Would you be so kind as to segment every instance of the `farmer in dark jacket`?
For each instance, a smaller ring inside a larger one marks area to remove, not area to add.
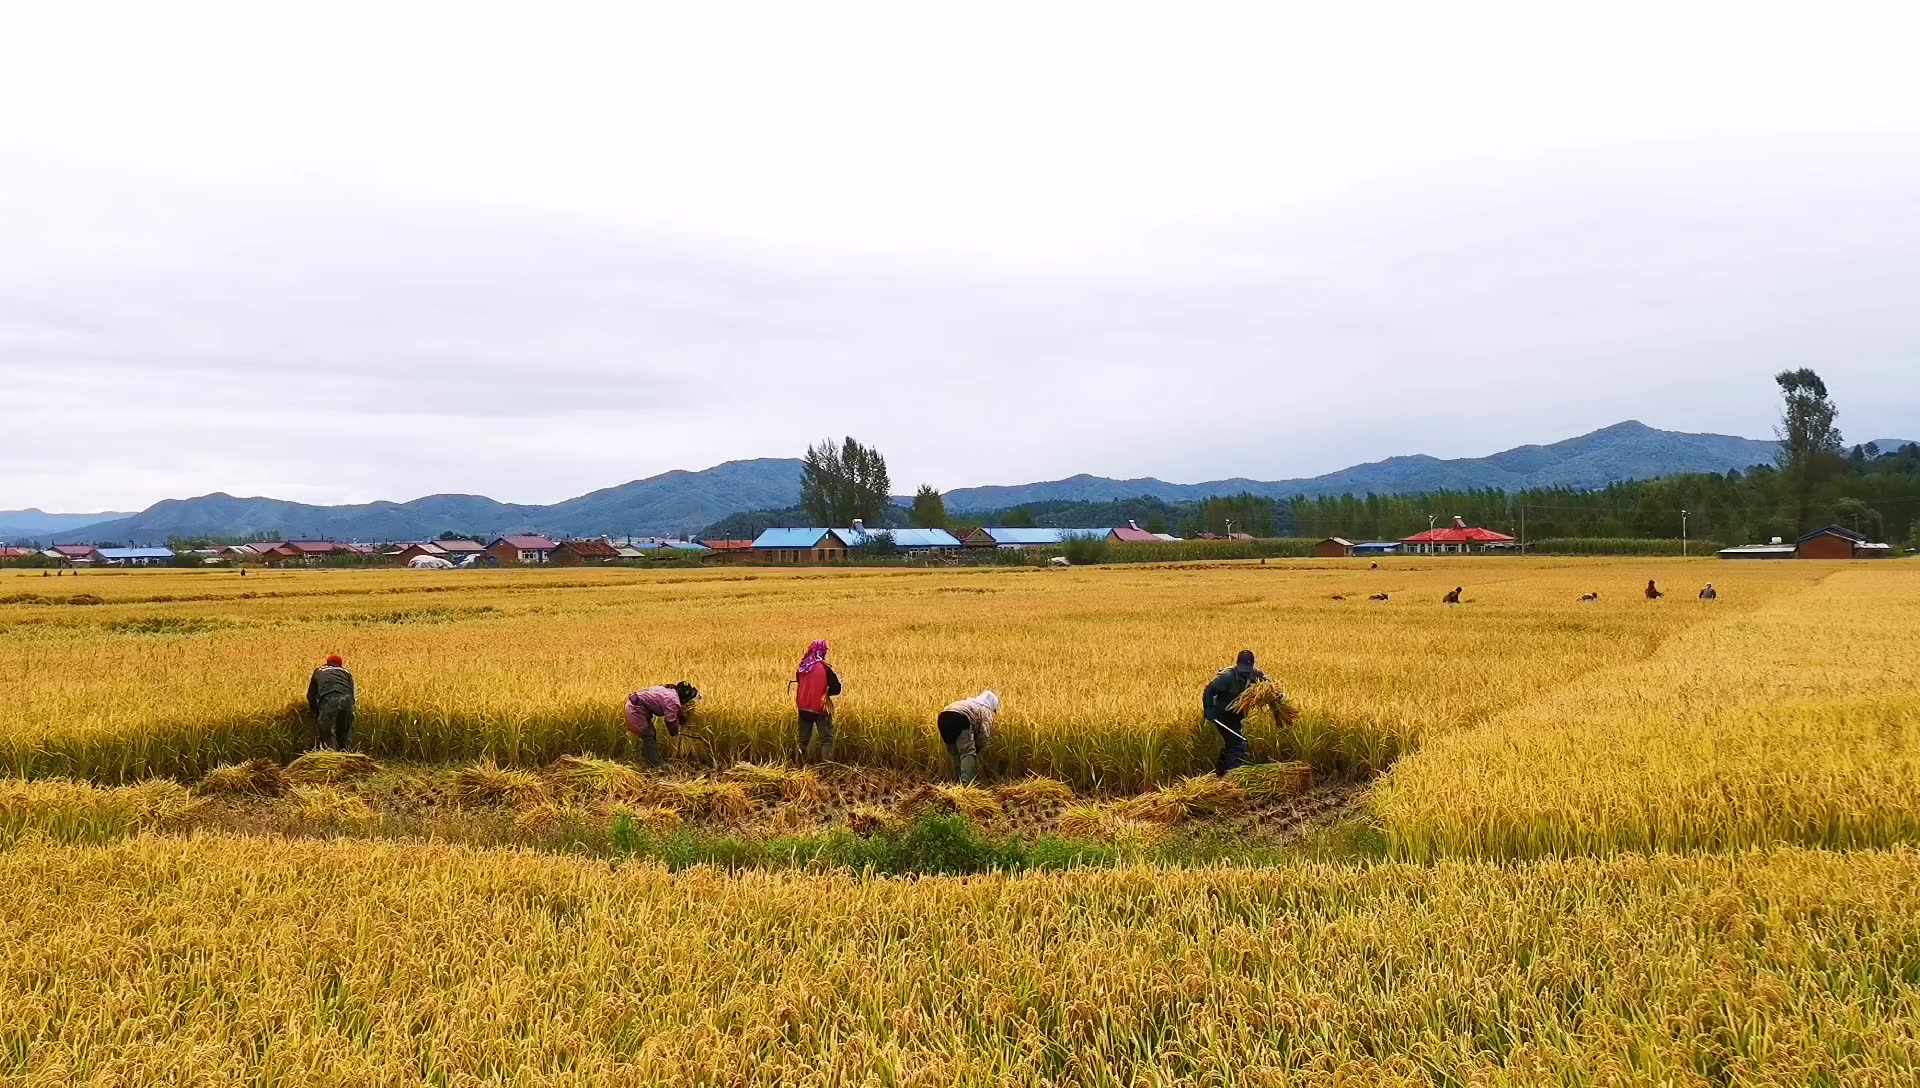
[[[1223,775],[1247,761],[1248,744],[1245,736],[1244,716],[1229,709],[1232,702],[1252,684],[1266,680],[1266,676],[1255,667],[1255,657],[1251,650],[1241,650],[1233,667],[1221,671],[1203,690],[1203,708],[1206,718],[1217,729],[1222,741],[1222,748],[1216,762],[1216,774]]]
[[[308,706],[318,725],[320,747],[344,749],[348,747],[355,712],[356,692],[352,674],[345,668],[340,654],[327,656],[325,663],[313,672],[307,692]]]

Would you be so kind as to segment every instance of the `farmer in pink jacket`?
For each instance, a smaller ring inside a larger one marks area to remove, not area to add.
[[[699,697],[699,691],[685,680],[670,686],[657,686],[633,692],[625,702],[626,729],[641,739],[644,760],[651,766],[661,765],[662,759],[653,721],[656,717],[663,719],[670,735],[677,737],[682,723],[691,713],[692,705]]]

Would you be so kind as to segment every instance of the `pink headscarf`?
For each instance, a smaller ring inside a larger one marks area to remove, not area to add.
[[[829,650],[829,643],[823,639],[816,639],[811,643],[798,668],[796,676],[804,675],[811,669],[825,660]]]

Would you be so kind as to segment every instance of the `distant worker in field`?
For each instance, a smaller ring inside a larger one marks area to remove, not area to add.
[[[1203,692],[1203,711],[1208,722],[1214,726],[1222,741],[1222,747],[1216,761],[1216,774],[1223,776],[1233,769],[1247,762],[1248,742],[1245,736],[1244,716],[1232,711],[1231,705],[1249,686],[1267,679],[1264,673],[1255,667],[1255,656],[1251,650],[1241,650],[1237,656],[1235,665],[1219,672],[1206,686]]]
[[[979,778],[979,764],[991,735],[1000,703],[999,697],[991,690],[985,690],[977,696],[951,703],[939,713],[936,723],[942,740],[951,758],[955,780],[963,784],[972,784]]]
[[[677,737],[681,727],[690,716],[693,703],[700,697],[697,688],[683,680],[670,686],[662,685],[636,691],[628,696],[625,706],[626,727],[629,733],[640,738],[644,760],[650,766],[659,766],[663,761],[654,724],[655,717],[663,720],[670,735]]]
[[[820,739],[819,762],[832,762],[835,754],[834,740],[833,699],[843,691],[840,679],[827,661],[830,643],[823,639],[812,642],[800,662],[793,682],[798,713],[798,734],[797,763],[804,765],[808,760],[812,736],[817,731]]]
[[[1649,579],[1644,592],[1647,600],[1656,600],[1661,599],[1664,595],[1661,591],[1657,589],[1653,579]]]
[[[1461,603],[1461,595],[1463,591],[1463,587],[1457,587],[1447,593],[1443,598],[1443,603],[1451,605],[1456,605]]]
[[[1698,595],[1700,600],[1717,600],[1717,592],[1712,583],[1707,583]]]
[[[1599,595],[1597,591],[1594,591],[1583,594],[1579,597],[1579,601],[1583,603],[1588,603],[1597,602]]]
[[[324,748],[346,749],[349,745],[356,704],[355,682],[339,654],[330,654],[324,664],[312,672],[307,693],[307,702],[310,713],[317,721],[319,745]]]

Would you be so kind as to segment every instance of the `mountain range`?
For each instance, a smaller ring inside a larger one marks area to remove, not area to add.
[[[797,504],[802,462],[792,457],[732,461],[700,471],[677,470],[589,493],[548,506],[509,504],[475,495],[435,495],[408,501],[326,506],[222,494],[164,500],[132,515],[50,515],[38,510],[0,511],[0,540],[154,543],[185,536],[239,537],[252,535],[345,540],[418,539],[449,531],[480,534],[530,530],[565,536],[686,533],[742,511],[790,508]],[[1402,493],[1457,489],[1565,487],[1584,489],[1684,472],[1724,472],[1774,460],[1776,442],[1728,436],[1667,431],[1630,421],[1548,445],[1525,445],[1480,458],[1441,459],[1423,455],[1397,456],[1315,477],[1275,481],[1235,478],[1183,485],[1152,478],[1122,480],[1088,475],[1038,483],[957,488],[944,495],[950,511],[990,510],[1046,501],[1111,501],[1150,496],[1178,503],[1242,491],[1277,499],[1356,493]],[[1900,441],[1880,440],[1882,449],[1898,448]]]

